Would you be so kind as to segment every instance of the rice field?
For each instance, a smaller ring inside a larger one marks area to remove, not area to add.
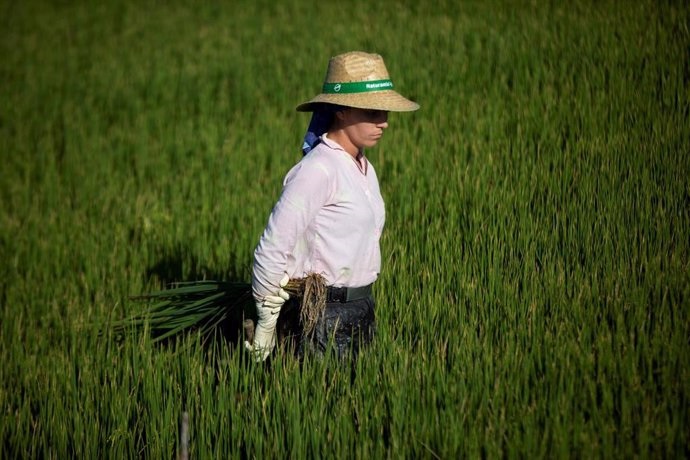
[[[189,458],[680,458],[690,456],[690,13],[687,2],[409,1],[354,2],[250,1],[224,2],[30,1],[0,3],[0,433],[2,458],[174,458],[180,452],[179,419],[189,413]],[[128,296],[165,287],[169,282],[205,279],[249,282],[253,252],[288,169],[301,158],[300,145],[309,117],[293,109],[319,92],[329,57],[351,49],[382,53],[397,89],[423,107],[413,114],[392,114],[383,140],[367,154],[377,171],[388,214],[382,244],[383,268],[376,286],[378,333],[376,343],[348,367],[328,360],[299,362],[280,352],[268,367],[251,362],[237,342],[221,335],[208,342],[193,334],[162,347],[144,332],[119,339],[108,332],[108,324],[143,310]]]

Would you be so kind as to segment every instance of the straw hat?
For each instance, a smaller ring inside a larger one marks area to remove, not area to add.
[[[310,100],[297,106],[297,111],[307,112],[312,111],[321,103],[335,104],[350,107],[398,112],[413,111],[419,108],[418,104],[409,100],[393,90],[393,85],[381,55],[355,51],[338,55],[330,59],[322,93]]]

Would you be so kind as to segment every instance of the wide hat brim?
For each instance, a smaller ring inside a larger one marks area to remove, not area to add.
[[[380,110],[396,112],[407,112],[417,110],[419,105],[396,92],[381,55],[358,51],[354,51],[335,56],[330,59],[322,93],[310,100],[297,106],[297,111],[307,112],[316,110],[320,105],[327,104],[364,109]]]
[[[320,94],[308,101],[297,106],[296,110],[302,112],[308,112],[313,111],[318,108],[320,104],[332,104],[349,107],[374,110],[380,110],[396,112],[406,112],[418,110],[420,105],[408,99],[393,90],[381,90],[381,91],[362,93],[348,94]]]

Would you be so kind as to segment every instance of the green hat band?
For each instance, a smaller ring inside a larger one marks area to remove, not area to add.
[[[325,83],[323,86],[322,92],[326,94],[346,94],[370,92],[393,89],[393,84],[391,80],[385,79],[387,80],[380,80],[356,82],[338,83]]]

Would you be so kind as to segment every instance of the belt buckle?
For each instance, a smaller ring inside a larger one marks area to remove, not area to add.
[[[348,289],[347,287],[340,287],[339,289],[338,287],[337,300],[341,303],[347,303]]]
[[[329,291],[328,300],[332,302],[347,303],[347,287],[337,287],[331,286],[333,287],[329,287]]]

